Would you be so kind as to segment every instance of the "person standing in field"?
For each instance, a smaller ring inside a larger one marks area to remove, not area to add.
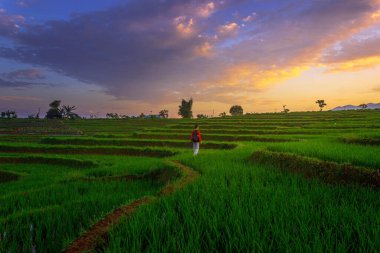
[[[196,124],[191,134],[190,139],[193,144],[193,148],[194,152],[193,154],[195,157],[198,153],[200,145],[201,142],[202,144],[202,139],[200,131],[198,125]]]

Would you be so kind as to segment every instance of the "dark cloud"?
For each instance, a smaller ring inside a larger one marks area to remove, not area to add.
[[[1,75],[7,79],[12,80],[12,81],[21,79],[26,80],[38,80],[45,79],[46,77],[42,72],[41,70],[37,69],[23,69],[19,70],[7,73]]]
[[[349,61],[364,58],[376,56],[380,56],[380,36],[374,36],[376,37],[363,38],[365,39],[358,38],[352,39],[339,44],[339,49],[335,49],[333,48],[327,51],[324,56],[323,61],[326,63],[332,63]],[[378,31],[380,28],[376,27]]]
[[[22,81],[6,80],[0,78],[0,87],[12,87],[16,88],[23,87],[27,87],[35,85],[40,85],[39,83],[35,83]]]
[[[19,31],[21,25],[23,25],[25,21],[25,18],[21,15],[14,15],[10,14],[4,9],[0,8],[0,36],[11,36],[15,34]]]
[[[174,23],[175,18],[181,16],[187,17],[192,11],[208,1],[199,1],[188,3],[190,1],[167,1],[163,2],[155,1],[136,1],[127,5],[105,11],[97,12],[76,17],[68,21],[51,21],[41,25],[32,25],[25,27],[26,31],[17,35],[15,39],[20,46],[13,48],[1,48],[0,56],[38,65],[46,66],[57,72],[73,77],[85,82],[92,83],[105,87],[108,92],[116,96],[138,99],[155,96],[161,90],[170,90],[175,86],[179,86],[204,79],[204,67],[208,60],[204,59],[198,60],[194,58],[194,51],[205,42],[203,38],[199,38],[197,32],[201,24],[194,24],[192,33],[188,36],[183,36]]]
[[[369,16],[377,7],[372,0],[321,0],[317,1],[289,0],[278,3],[278,1],[267,1],[268,5],[282,6],[259,12],[255,20],[240,27],[241,18],[233,21],[234,4],[246,5],[250,13],[256,10],[255,3],[264,1],[223,1],[227,4],[217,1],[211,6],[209,1],[168,0],[164,1],[136,0],[116,8],[75,16],[67,21],[51,21],[41,24],[23,24],[22,30],[13,31],[15,22],[9,15],[0,15],[7,23],[0,26],[0,34],[8,34],[17,44],[12,47],[0,47],[0,57],[16,60],[20,62],[47,67],[54,71],[83,81],[101,86],[109,94],[122,98],[150,101],[165,101],[182,96],[189,96],[203,91],[205,100],[214,99],[225,102],[229,96],[229,84],[217,79],[228,69],[239,64],[254,65],[257,72],[288,67],[313,64],[318,60],[322,51],[337,41],[344,40],[371,23]],[[234,88],[245,98],[244,91],[254,92],[255,78],[246,78],[254,82],[243,82]],[[234,32],[234,36],[223,36],[219,34],[222,24],[226,29],[234,22],[238,22],[230,30]],[[223,13],[230,11],[231,15],[208,17],[211,13],[219,11]],[[213,55],[207,55],[207,47],[213,48]],[[216,86],[210,86],[211,80],[217,80]],[[207,81],[207,86],[195,85]]]

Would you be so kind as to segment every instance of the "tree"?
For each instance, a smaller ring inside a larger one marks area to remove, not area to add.
[[[360,104],[359,107],[361,107],[363,110],[367,108],[369,106],[366,104]]]
[[[163,118],[168,118],[168,110],[164,109],[159,112],[159,116]]]
[[[48,112],[47,112],[45,117],[48,119],[62,119],[63,115],[63,111],[62,108],[60,108],[61,101],[59,100],[55,100],[49,104],[50,108]]]
[[[77,109],[77,107],[75,106],[63,105],[61,109],[62,113],[62,117],[68,119],[74,119],[79,118],[79,115],[73,112],[73,111]]]
[[[127,115],[120,115],[120,118],[123,119],[128,119],[131,118]]]
[[[38,108],[38,112],[36,114],[32,114],[28,115],[28,119],[39,119],[40,118],[39,114],[40,116],[40,108]]]
[[[192,110],[193,100],[191,97],[189,101],[182,99],[181,105],[179,107],[178,115],[179,115],[183,118],[191,118],[193,117]]]
[[[286,105],[283,105],[283,111],[282,112],[286,114],[289,113],[290,110],[286,108]]]
[[[17,113],[14,111],[6,110],[8,111],[1,112],[1,118],[5,119],[4,118],[10,119],[13,118],[17,118]]]
[[[139,118],[145,118],[146,117],[144,113],[141,113],[139,116]]]
[[[229,112],[231,112],[229,113],[233,116],[238,116],[243,115],[243,108],[239,105],[235,105],[231,107]]]
[[[321,111],[323,110],[323,106],[324,108],[327,104],[326,105],[325,100],[318,100],[314,103],[317,103],[320,108],[320,112]]]
[[[227,116],[226,112],[223,112],[219,114],[219,117],[226,117]]]
[[[106,116],[106,118],[111,119],[118,119],[121,117],[116,113],[107,113]]]

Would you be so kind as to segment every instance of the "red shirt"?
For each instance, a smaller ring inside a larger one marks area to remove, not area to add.
[[[194,130],[191,132],[190,139],[192,142],[193,140],[192,136],[193,138],[193,132],[196,131],[197,131],[198,139],[200,143],[202,140],[202,139],[201,135],[200,130]]]

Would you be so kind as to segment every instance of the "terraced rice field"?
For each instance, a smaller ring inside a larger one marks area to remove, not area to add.
[[[66,121],[13,119],[0,121],[0,252],[380,252],[380,111],[313,112],[282,114],[257,114],[248,116],[190,120],[177,119],[81,120]],[[194,123],[199,124],[204,140],[198,157],[193,157],[189,136]]]

